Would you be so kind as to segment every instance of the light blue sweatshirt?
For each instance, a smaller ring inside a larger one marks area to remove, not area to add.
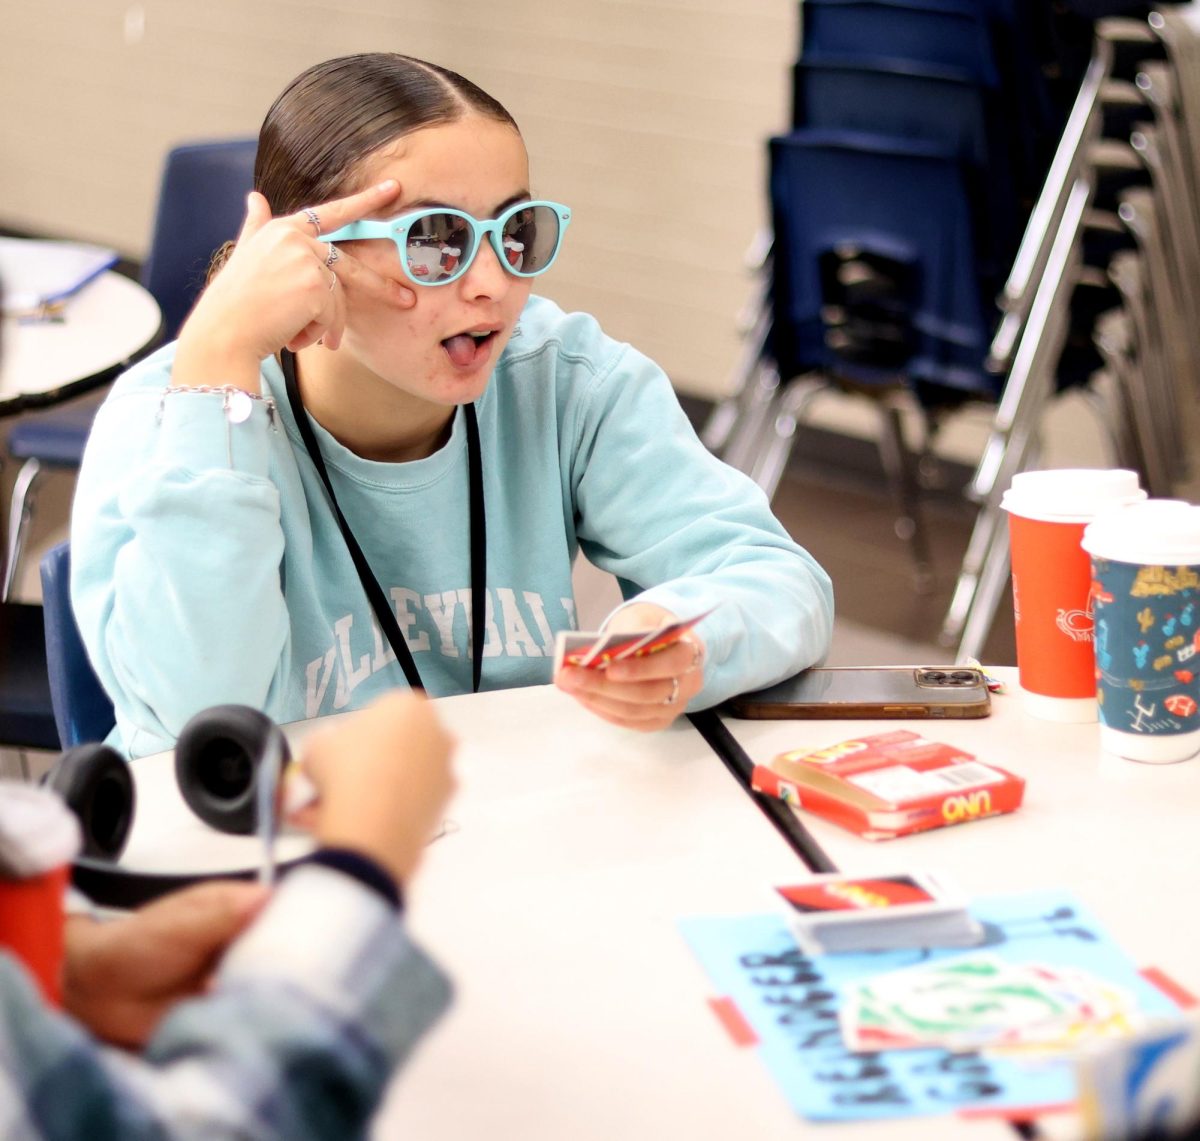
[[[77,483],[72,522],[72,598],[84,643],[118,716],[111,742],[131,757],[169,748],[189,717],[226,701],[256,706],[281,723],[355,708],[406,680],[378,626],[286,401],[281,371],[273,358],[262,363],[263,394],[276,402],[255,401],[248,421],[229,423],[221,395],[180,392],[164,397],[175,348],[170,344],[119,378],[97,416]],[[832,634],[832,591],[827,575],[775,520],[761,491],[745,476],[712,457],[696,438],[662,369],[634,350],[605,336],[592,318],[532,297],[478,407],[488,539],[482,689],[549,683],[557,631],[577,628],[570,569],[577,550],[621,581],[623,596],[656,603],[683,617],[716,607],[697,629],[707,647],[705,686],[690,708],[706,708],[736,693],[769,684],[823,658]],[[340,505],[395,613],[427,690],[433,697],[470,691],[470,567],[465,414],[458,410],[449,442],[429,458],[398,464],[364,460],[313,424]]]

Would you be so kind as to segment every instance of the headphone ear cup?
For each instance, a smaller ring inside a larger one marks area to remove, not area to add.
[[[286,739],[274,722],[262,712],[249,706],[228,704],[213,707],[195,715],[183,728],[175,746],[175,770],[178,787],[185,802],[200,819],[219,831],[238,834],[251,834],[257,826],[257,781],[258,769],[272,734],[279,738],[281,768],[290,758]]]
[[[135,787],[127,761],[111,747],[97,743],[76,746],[64,753],[43,779],[43,783],[61,796],[80,823],[84,856],[115,862],[120,857],[131,829],[136,803]]]

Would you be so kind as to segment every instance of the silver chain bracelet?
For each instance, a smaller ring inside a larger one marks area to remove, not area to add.
[[[272,398],[249,392],[234,385],[211,386],[207,385],[189,386],[167,385],[162,392],[156,418],[158,425],[162,422],[166,398],[170,395],[177,393],[220,394],[224,397],[222,405],[227,421],[231,424],[239,424],[245,422],[251,414],[254,400],[264,403],[269,425],[274,430],[276,426],[276,404]]]

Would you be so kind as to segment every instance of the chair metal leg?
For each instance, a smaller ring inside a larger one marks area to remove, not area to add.
[[[1000,299],[1004,315],[989,350],[988,369],[1002,373],[1009,367],[1032,303],[1037,283],[1044,273],[1053,241],[1082,164],[1088,140],[1095,134],[1096,124],[1094,113],[1104,79],[1111,69],[1112,45],[1102,39],[1097,41],[1096,49],[1069,115],[1041,192],[1035,204]]]
[[[809,407],[818,395],[833,388],[831,382],[825,376],[813,375],[794,379],[781,388],[772,406],[773,415],[767,418],[749,470],[750,477],[764,490],[769,500],[773,498],[786,469],[793,448],[796,428],[803,420]]]
[[[18,570],[28,524],[31,519],[35,500],[34,486],[40,474],[42,465],[35,457],[25,461],[15,478],[10,511],[8,548],[0,597],[4,601],[10,601]]]
[[[1135,236],[1145,264],[1147,293],[1153,304],[1146,307],[1144,326],[1146,339],[1142,355],[1146,394],[1166,471],[1172,483],[1182,475],[1184,450],[1176,391],[1178,378],[1189,373],[1187,339],[1189,332],[1179,310],[1179,290],[1170,273],[1164,245],[1164,228],[1151,190],[1132,188],[1120,194],[1119,215]]]
[[[1155,335],[1151,330],[1141,256],[1131,250],[1115,255],[1110,266],[1110,277],[1121,293],[1126,310],[1129,314],[1135,348],[1135,367],[1129,371],[1129,382],[1123,390],[1132,414],[1133,426],[1142,456],[1146,490],[1151,496],[1168,497],[1172,494],[1173,483],[1160,429],[1161,418],[1151,394],[1153,385],[1149,378],[1156,375],[1159,363],[1155,347]]]
[[[880,456],[898,505],[899,513],[895,525],[897,535],[907,543],[914,565],[914,588],[918,594],[930,593],[934,583],[933,565],[916,482],[913,458],[904,436],[901,411],[894,399],[886,398],[879,402],[881,429],[879,444]]]
[[[700,433],[701,440],[713,454],[722,455],[740,431],[746,419],[754,419],[761,394],[757,390],[755,382],[758,377],[772,320],[769,299],[769,283],[763,283],[756,304],[756,314],[748,330],[734,370],[730,395],[717,403]]]
[[[752,382],[744,394],[741,408],[724,447],[720,454],[724,461],[737,469],[748,473],[753,470],[765,436],[772,431],[774,414],[781,387],[780,377],[772,362],[763,358],[758,362]]]
[[[999,520],[993,532],[991,543],[963,630],[956,658],[958,662],[980,660],[984,645],[991,630],[1008,582],[1010,567],[1009,534],[1005,520]]]
[[[1041,415],[1053,393],[1053,372],[1066,338],[1069,302],[1080,252],[1077,240],[1091,192],[1089,180],[1081,177],[1072,188],[1015,352],[1012,367],[971,489],[981,506],[972,538],[968,545],[950,606],[938,639],[946,646],[958,642],[969,624],[974,629],[992,619],[982,612],[995,607],[991,599],[978,598],[979,585],[987,578],[1002,521],[1000,498],[1027,461]],[[983,608],[977,620],[973,617],[976,606]]]
[[[953,595],[938,637],[939,644],[950,647],[959,641],[970,617],[982,574],[990,559],[997,532],[1004,524],[999,509],[985,503],[980,508],[965,552]]]

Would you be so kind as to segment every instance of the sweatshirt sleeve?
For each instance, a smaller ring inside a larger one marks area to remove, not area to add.
[[[589,358],[605,362],[587,379],[564,424],[570,447],[570,472],[581,547],[591,561],[619,578],[625,599],[652,602],[684,618],[712,609],[697,629],[707,647],[706,684],[688,708],[708,708],[733,695],[765,686],[824,659],[832,635],[833,593],[829,577],[808,552],[794,542],[773,514],[763,491],[746,476],[715,458],[696,437],[663,370],[634,349],[609,341],[596,331],[597,338],[610,351]]]
[[[273,680],[279,675],[288,643],[289,628],[280,577],[283,548],[279,491],[268,475],[271,434],[278,430],[266,401],[253,401],[248,420],[231,423],[221,393],[179,392],[163,397],[170,369],[146,363],[162,382],[134,384],[116,389],[97,414],[79,476],[72,516],[72,600],[82,637],[98,676],[116,706],[119,741],[131,757],[168,748],[194,710],[230,701],[266,708]]]
[[[243,1138],[333,1141],[363,1136],[392,1076],[449,1002],[450,986],[444,975],[409,937],[388,903],[336,870],[304,866],[287,877],[255,924],[232,946],[211,993],[173,1008],[140,1056],[100,1046],[76,1024],[39,1004],[28,980],[12,961],[0,954],[0,1093],[0,1134],[15,1141],[54,1141],[85,1137],[120,1137],[132,1141]],[[313,939],[313,915],[337,937]]]

